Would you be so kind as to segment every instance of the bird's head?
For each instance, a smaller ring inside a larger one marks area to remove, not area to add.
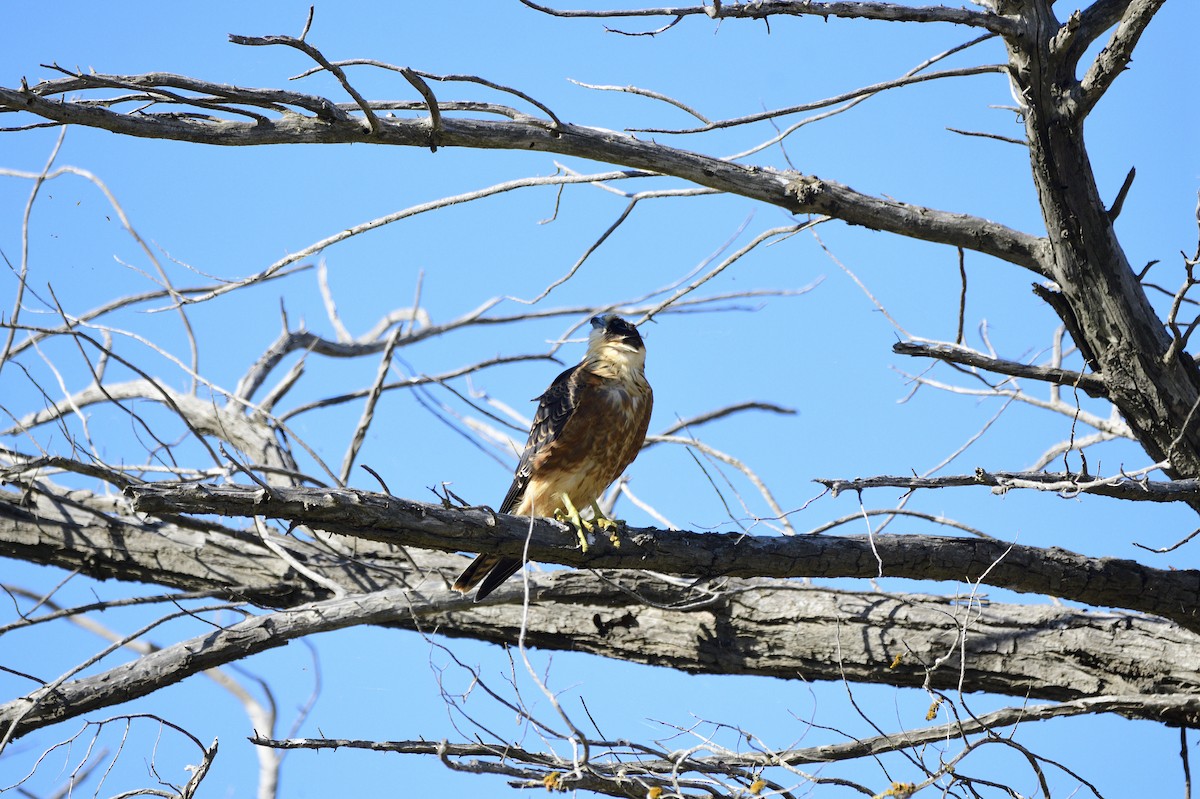
[[[646,353],[644,342],[636,327],[614,313],[594,317],[590,320],[592,327],[584,360],[592,363],[595,369],[611,376],[621,374],[640,373],[644,366]]]
[[[605,345],[614,346],[618,348],[639,351],[645,351],[645,345],[636,327],[624,319],[614,314],[608,314],[594,317],[590,320],[592,328],[589,338],[589,349],[597,349]]]

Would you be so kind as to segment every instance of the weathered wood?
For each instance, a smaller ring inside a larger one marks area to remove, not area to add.
[[[576,534],[566,525],[549,520],[530,520],[474,509],[460,511],[362,491],[293,488],[265,490],[233,486],[182,485],[169,483],[137,485],[126,490],[137,510],[157,514],[217,514],[231,516],[262,516],[301,523],[330,532],[397,545],[451,551],[487,551],[519,557],[527,551],[531,560],[584,568],[644,569],[705,577],[896,577],[957,582],[967,580],[1026,593],[1040,593],[1097,606],[1122,608],[1159,615],[1192,630],[1200,630],[1200,572],[1158,570],[1127,560],[1090,558],[1058,548],[1045,549],[991,540],[891,534],[877,537],[772,536],[631,529],[623,533],[617,547],[602,536],[585,552],[579,549]]]
[[[860,193],[842,184],[812,176],[737,163],[598,128],[554,123],[521,115],[524,119],[494,120],[443,116],[437,140],[438,147],[527,150],[579,157],[677,177],[693,183],[778,206],[799,214],[827,214],[854,224],[984,253],[1041,272],[1046,241],[979,217],[943,211]],[[375,133],[362,118],[349,116],[342,107],[322,97],[275,90],[247,89],[162,73],[133,76],[81,75],[24,89],[0,88],[0,109],[26,111],[56,122],[96,127],[125,135],[224,146],[299,144],[363,143],[427,148],[430,144],[428,119],[379,118]],[[91,88],[149,89],[158,86],[210,94],[231,108],[266,109],[267,113],[254,112],[254,121],[146,113],[129,113],[67,99],[51,99],[51,95]],[[309,111],[312,116],[294,113],[276,117],[281,103]]]
[[[485,604],[475,605],[447,588],[466,560],[456,555],[354,542],[354,558],[296,536],[269,535],[284,559],[254,536],[225,528],[181,529],[171,523],[137,519],[117,500],[76,492],[72,509],[46,502],[24,507],[0,493],[0,554],[67,567],[98,578],[131,579],[189,590],[228,588],[230,597],[289,611],[242,623],[229,636],[186,643],[153,661],[132,663],[56,688],[61,700],[32,712],[22,699],[0,708],[0,720],[23,716],[21,732],[149,692],[201,670],[324,629],[367,623],[416,628],[499,643],[513,643],[524,622],[529,646],[591,653],[690,672],[752,674],[791,679],[860,681],[954,689],[979,690],[1057,700],[1112,694],[1153,696],[1200,690],[1193,664],[1200,659],[1200,636],[1165,620],[1118,613],[1090,612],[1049,605],[1027,606],[992,602],[965,587],[958,598],[834,590],[783,579],[723,579],[716,595],[694,591],[641,571],[614,572],[604,580],[587,571],[530,572],[531,605],[525,613],[523,581],[514,579]],[[414,535],[429,536],[451,528],[457,516],[475,520],[458,526],[492,538],[503,533],[506,516],[490,528],[485,510],[465,513],[405,502],[424,522]],[[395,499],[365,494],[340,504],[346,510],[399,505]],[[563,553],[572,549],[573,534],[552,522],[538,523],[539,534],[563,540]],[[380,517],[360,516],[381,537],[388,537]],[[321,583],[289,566],[288,559],[302,563]],[[226,500],[255,502],[253,489]],[[326,516],[339,505],[326,499],[322,504]],[[707,535],[686,534],[682,539],[709,540]],[[329,586],[337,586],[346,596],[334,597]]]
[[[1064,316],[1082,349],[1092,354],[1110,400],[1116,405],[1153,462],[1169,461],[1171,477],[1200,478],[1200,426],[1193,417],[1200,402],[1200,371],[1191,357],[1167,357],[1172,340],[1152,307],[1115,234],[1114,226],[1097,186],[1083,138],[1084,118],[1107,85],[1099,82],[1085,90],[1075,76],[1079,53],[1075,46],[1075,26],[1058,23],[1049,0],[1024,0],[1014,3],[1022,18],[1022,34],[1006,38],[1015,91],[1021,104],[1032,171],[1046,228],[1049,249],[1044,264],[1072,313]],[[1113,33],[1115,44],[1130,48],[1164,0],[1145,0],[1125,6],[1122,16],[1128,20]],[[1200,512],[1200,501],[1191,504]]]

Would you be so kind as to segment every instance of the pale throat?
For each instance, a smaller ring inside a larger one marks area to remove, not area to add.
[[[588,348],[584,361],[588,366],[589,370],[601,377],[626,382],[644,382],[644,368],[646,353],[644,349],[636,349],[624,344],[606,342]]]

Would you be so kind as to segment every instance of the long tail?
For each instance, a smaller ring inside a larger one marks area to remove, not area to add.
[[[522,561],[512,558],[481,554],[465,569],[452,586],[454,590],[466,593],[480,583],[474,602],[481,601],[522,567]]]

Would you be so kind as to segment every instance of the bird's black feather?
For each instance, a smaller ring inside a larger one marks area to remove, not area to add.
[[[535,457],[558,437],[575,407],[574,375],[581,366],[577,365],[563,371],[540,397],[526,445],[522,454],[511,485],[498,511],[502,513],[511,513],[520,503],[533,472]]]

